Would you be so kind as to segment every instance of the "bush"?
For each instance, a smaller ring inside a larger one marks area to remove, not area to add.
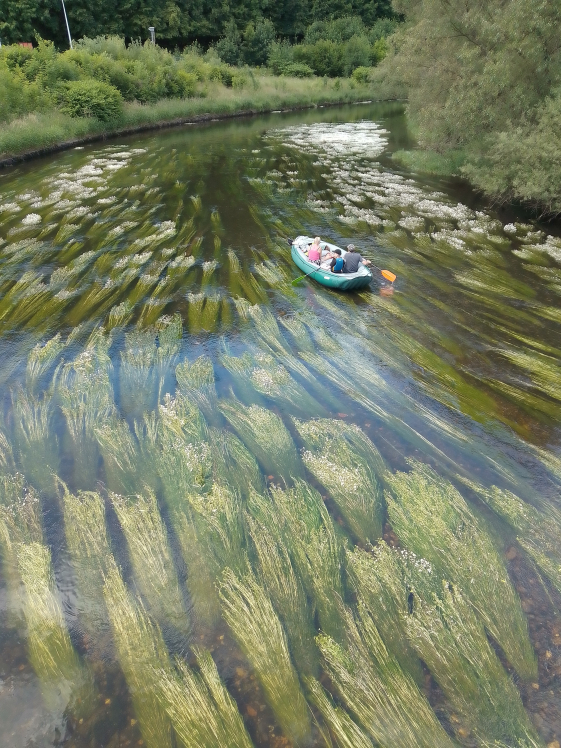
[[[79,81],[74,81],[67,83],[61,95],[62,103],[62,111],[73,117],[93,117],[105,122],[113,121],[119,118],[122,113],[122,97],[120,93],[115,87],[103,82],[88,79]]]
[[[224,62],[230,65],[237,65],[242,62],[241,36],[233,19],[227,24],[224,37],[220,39],[215,48],[218,55]]]
[[[370,65],[371,59],[371,47],[367,36],[354,36],[344,44],[343,58],[344,74],[349,77],[356,67],[366,67]]]
[[[313,76],[314,72],[310,66],[302,63],[290,63],[285,65],[282,72],[282,75],[287,76],[302,78]]]
[[[321,40],[326,40],[341,43],[349,40],[354,36],[362,36],[366,35],[366,28],[362,20],[359,16],[349,16],[331,21],[316,21],[309,26],[306,32],[304,39],[304,44],[314,44]]]
[[[275,29],[271,21],[267,19],[261,19],[254,27],[253,23],[249,23],[246,28],[243,35],[242,54],[244,62],[248,65],[255,66],[266,65],[270,47],[275,38]]]
[[[365,66],[361,66],[354,69],[352,73],[352,79],[360,84],[367,84],[370,79],[370,68]]]
[[[233,70],[229,66],[225,65],[218,66],[213,66],[210,71],[209,76],[209,80],[219,82],[228,87],[232,87],[233,79]]]
[[[33,57],[33,50],[28,48],[21,47],[18,45],[12,45],[4,48],[3,51],[3,55],[7,66],[10,70],[14,70],[17,68],[21,68]]]
[[[376,65],[383,60],[386,56],[388,52],[388,44],[386,39],[382,37],[375,42],[372,46],[371,53],[371,60],[373,65]]]
[[[331,41],[321,40],[312,45],[296,45],[294,48],[294,60],[307,65],[313,70],[316,75],[321,76],[338,77],[344,74],[344,46]]]
[[[232,76],[232,82],[231,84],[234,89],[240,89],[244,87],[247,83],[247,77],[244,73],[240,72],[234,72]]]
[[[293,46],[287,41],[274,41],[269,48],[269,54],[267,63],[274,75],[282,75],[286,66],[294,62]]]

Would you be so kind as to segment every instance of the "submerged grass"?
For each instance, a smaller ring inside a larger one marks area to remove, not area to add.
[[[191,364],[187,361],[178,364],[175,370],[179,391],[187,398],[192,398],[208,419],[215,416],[217,409],[217,399],[212,360],[207,356],[201,356]]]
[[[340,697],[375,743],[382,748],[406,747],[417,748],[452,748],[452,743],[425,698],[417,688],[412,678],[403,672],[394,658],[388,653],[372,620],[367,611],[359,605],[359,618],[355,621],[350,611],[346,610],[347,644],[342,646],[323,633],[317,637],[326,670]]]
[[[109,494],[126,538],[136,581],[152,615],[163,626],[169,623],[186,636],[189,632],[190,626],[170,548],[166,529],[159,511],[155,495],[151,492],[126,498],[115,494]]]
[[[279,477],[285,482],[302,476],[302,466],[297,454],[293,440],[279,416],[267,409],[254,405],[247,407],[235,399],[220,402],[220,408],[223,414],[239,435],[248,448],[257,458],[266,472]]]
[[[320,712],[324,720],[335,737],[337,744],[340,748],[373,748],[373,744],[366,733],[359,727],[342,707],[336,706],[317,680],[310,678],[306,678],[306,685],[310,695],[310,699]]]
[[[253,493],[249,503],[250,512],[246,519],[257,558],[257,570],[263,586],[267,591],[286,632],[293,660],[299,672],[308,676],[317,674],[319,663],[314,640],[313,616],[303,585],[294,568],[285,539],[286,528],[279,526],[279,517],[268,497]]]
[[[185,747],[192,746],[199,748],[214,748],[218,746],[228,746],[228,748],[252,748],[253,744],[247,732],[236,704],[224,686],[209,652],[205,650],[194,649],[200,673],[188,667],[184,662],[176,661],[176,671],[166,670],[157,673],[158,681],[158,691],[161,705],[165,709],[179,739]]]
[[[223,575],[220,591],[224,617],[242,650],[252,665],[284,734],[298,745],[305,745],[311,734],[310,712],[300,687],[297,675],[291,660],[285,633],[269,597],[251,573],[240,579],[228,568]]]
[[[297,481],[294,488],[284,491],[279,488],[271,488],[271,494],[275,507],[285,523],[283,536],[292,559],[310,597],[314,601],[318,614],[321,629],[338,641],[345,637],[345,623],[341,615],[340,602],[343,598],[342,566],[343,558],[343,549],[342,544],[337,536],[333,522],[318,492],[303,481]]]
[[[139,723],[143,739],[148,748],[173,748],[170,720],[159,698],[161,671],[171,671],[171,663],[160,630],[152,622],[139,601],[133,600],[125,585],[117,568],[113,567],[105,578],[104,593],[106,605],[109,614],[120,664],[126,679],[131,694],[134,710]]]
[[[49,496],[55,496],[55,482],[54,475],[58,470],[59,461],[58,440],[53,427],[54,408],[53,395],[45,391],[39,398],[21,389],[12,395],[13,401],[14,431],[15,453],[26,477],[35,488]]]
[[[512,665],[523,678],[535,678],[537,671],[536,659],[529,637],[527,624],[518,598],[508,577],[507,571],[482,520],[476,517],[457,490],[428,467],[415,462],[411,473],[397,473],[387,477],[390,490],[386,495],[390,522],[403,544],[418,556],[427,559],[433,566],[437,574],[459,587],[475,609],[491,635],[501,647]]]
[[[18,568],[23,584],[23,611],[27,626],[27,643],[30,662],[41,683],[44,698],[51,707],[60,709],[70,705],[80,711],[87,707],[93,695],[93,684],[91,673],[81,662],[71,642],[56,588],[49,549],[40,542],[17,543],[16,550]]]
[[[319,419],[305,422],[295,420],[295,426],[304,443],[305,447],[302,457],[305,465],[312,475],[323,484],[339,507],[353,534],[363,543],[376,540],[382,535],[383,498],[380,480],[385,471],[384,463],[377,449],[363,432],[355,425],[332,419]]]

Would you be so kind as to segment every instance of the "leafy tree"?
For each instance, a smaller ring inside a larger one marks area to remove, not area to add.
[[[263,65],[267,62],[270,47],[275,38],[275,30],[271,21],[266,19],[260,19],[256,25],[250,22],[245,29],[243,36],[243,49],[242,47],[243,58],[246,64],[254,66]]]

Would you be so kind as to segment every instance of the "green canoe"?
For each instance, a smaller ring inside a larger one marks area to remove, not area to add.
[[[293,261],[304,273],[311,273],[310,278],[327,287],[345,291],[361,289],[367,286],[372,279],[372,272],[366,267],[361,265],[356,273],[344,273],[338,274],[324,269],[309,261],[303,251],[314,239],[304,236],[299,236],[292,242],[291,253]],[[340,249],[343,258],[347,254],[346,250],[325,242],[321,242],[321,249],[329,251]]]

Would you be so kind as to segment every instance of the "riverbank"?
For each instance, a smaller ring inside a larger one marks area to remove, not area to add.
[[[39,156],[113,136],[125,135],[146,130],[276,111],[359,102],[377,98],[371,84],[359,84],[349,79],[304,79],[270,76],[254,76],[253,82],[243,89],[226,88],[219,84],[208,84],[204,96],[185,99],[164,99],[152,104],[129,103],[124,106],[122,116],[116,121],[107,124],[91,117],[73,118],[58,111],[53,111],[28,115],[0,128],[0,166],[7,166]]]

